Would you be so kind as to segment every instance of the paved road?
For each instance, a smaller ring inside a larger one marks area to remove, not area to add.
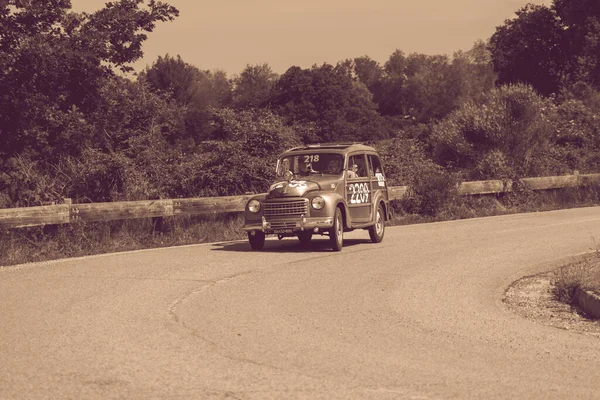
[[[264,252],[250,252],[246,243],[212,244],[136,252],[0,269],[0,399],[120,399],[304,399],[557,398],[600,398],[600,341],[593,337],[536,324],[510,312],[501,302],[503,291],[513,281],[526,274],[551,268],[559,261],[590,250],[600,239],[600,208],[581,209],[388,228],[383,244],[371,244],[365,231],[350,233],[341,254],[328,251],[322,241],[301,252],[296,240],[268,241]]]

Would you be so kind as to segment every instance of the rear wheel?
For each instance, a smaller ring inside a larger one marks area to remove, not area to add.
[[[298,234],[298,236],[301,246],[306,247],[309,245],[312,238],[312,232],[307,231],[303,231]]]
[[[334,218],[333,225],[329,232],[330,239],[330,243],[333,251],[341,251],[343,244],[343,229],[344,229],[341,209],[338,207],[336,210]]]
[[[369,234],[372,242],[376,243],[380,243],[383,239],[385,231],[385,215],[383,207],[381,203],[380,203],[377,208],[375,219],[375,224],[369,228]]]
[[[256,231],[252,232],[248,232],[248,237],[250,245],[253,250],[262,250],[264,246],[265,240],[265,233],[260,231]]]

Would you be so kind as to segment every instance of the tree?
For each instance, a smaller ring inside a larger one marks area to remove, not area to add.
[[[358,80],[362,83],[376,96],[378,84],[379,86],[384,73],[383,68],[379,64],[379,63],[367,56],[354,58],[354,72],[356,75]]]
[[[343,67],[337,68],[327,63],[319,67],[315,66],[309,69],[302,69],[298,67],[291,67],[281,76],[274,88],[269,104],[282,115],[289,124],[302,124],[313,122],[318,126],[317,135],[320,141],[330,141],[355,140],[362,141],[375,140],[389,135],[385,128],[368,89],[361,83],[354,80],[348,73],[347,68]]]
[[[150,0],[146,8],[140,8],[141,0],[124,0],[108,3],[105,8],[91,14],[70,12],[71,4],[69,0],[10,0],[0,3],[0,113],[0,158],[5,158],[25,151],[46,158],[57,158],[62,153],[79,154],[91,138],[81,136],[90,131],[85,118],[97,108],[100,101],[99,91],[107,80],[115,76],[115,69],[131,71],[129,64],[142,57],[141,45],[146,38],[145,32],[152,32],[157,21],[173,20],[178,14],[177,9],[161,2]],[[82,134],[75,138],[68,135],[78,131]]]
[[[420,122],[426,122],[441,119],[456,107],[456,103],[459,97],[461,89],[461,83],[460,78],[451,67],[449,58],[445,56],[439,56],[413,57],[414,70],[408,72],[404,87],[404,101],[407,108],[406,112]]]
[[[465,102],[471,100],[478,102],[482,100],[486,92],[494,88],[497,76],[494,72],[490,53],[485,42],[479,40],[474,43],[472,48],[466,52],[458,51],[454,53],[451,64],[451,73],[460,83],[460,87],[458,97],[455,102],[456,107]]]
[[[163,57],[159,56],[152,66],[148,68],[139,75],[139,79],[147,81],[153,87],[166,93],[169,93],[176,102],[184,106],[189,104],[198,102],[199,92],[199,87],[198,82],[202,73],[198,68],[183,61],[179,54],[175,59],[167,54]]]
[[[382,79],[381,95],[376,99],[379,105],[379,109],[382,115],[398,115],[403,116],[408,113],[408,108],[405,101],[404,94],[404,87],[407,77],[406,73],[408,60],[402,51],[398,50],[391,54],[384,66],[384,75]]]
[[[545,95],[558,92],[559,88],[566,78],[570,51],[564,46],[564,29],[554,10],[543,5],[528,4],[516,12],[516,18],[505,21],[503,25],[498,27],[492,36],[489,45],[495,70],[498,74],[498,84],[523,82],[532,85],[534,89]]]
[[[580,81],[591,85],[596,89],[600,88],[600,7],[596,0],[554,0],[552,7],[530,4],[517,11],[515,18],[505,21],[504,25],[498,27],[490,42],[494,66],[499,75],[499,83],[523,82],[530,84],[542,94],[558,93],[561,89],[575,84]]]
[[[274,73],[269,65],[265,63],[261,65],[247,65],[240,75],[233,80],[234,87],[233,92],[233,102],[236,108],[245,109],[255,107],[259,107],[267,101],[278,78],[278,74]]]
[[[569,68],[572,83],[579,81],[587,82],[600,90],[600,5],[597,1],[583,0],[554,0],[553,7],[565,28],[564,33],[565,38],[562,50],[568,54]]]
[[[177,140],[192,145],[197,143],[206,138],[210,134],[211,108],[218,108],[231,105],[232,99],[231,83],[227,78],[226,73],[222,71],[205,71],[183,61],[179,55],[175,58],[168,55],[159,58],[140,75],[139,79],[147,82],[154,88],[159,91],[170,95],[177,103],[186,108],[185,121],[185,128]]]

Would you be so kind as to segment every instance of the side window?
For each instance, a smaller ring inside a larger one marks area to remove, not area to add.
[[[368,176],[368,172],[367,167],[365,161],[364,155],[354,155],[349,157],[348,162],[347,169],[346,173],[348,178],[352,179],[355,178],[363,178]]]
[[[372,171],[373,176],[377,176],[377,174],[385,175],[379,158],[379,157],[375,155],[369,155],[368,157],[371,171]]]
[[[386,186],[384,172],[379,157],[375,155],[369,155],[368,158],[372,173],[372,178],[377,179],[377,185],[382,188]]]

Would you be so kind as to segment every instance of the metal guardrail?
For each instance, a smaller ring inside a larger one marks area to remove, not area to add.
[[[151,200],[119,202],[76,204],[71,204],[70,199],[64,204],[19,208],[0,209],[0,229],[5,229],[54,224],[67,224],[85,221],[104,221],[140,218],[163,217],[182,215],[193,215],[243,211],[247,202],[252,195],[237,196]],[[600,184],[600,174],[576,174],[572,175],[529,178],[523,178],[519,181],[527,188],[534,190],[543,190]],[[512,191],[513,181],[492,180],[463,182],[459,185],[459,193],[463,195],[478,195],[504,193]],[[390,200],[398,200],[405,196],[408,191],[408,186],[391,186],[388,190]]]

